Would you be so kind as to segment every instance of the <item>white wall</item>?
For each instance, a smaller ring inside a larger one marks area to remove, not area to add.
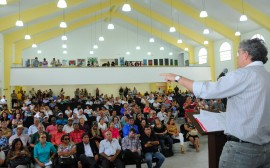
[[[141,50],[139,51],[134,48],[137,46],[137,35],[136,31],[129,29],[128,32],[126,27],[122,27],[119,25],[115,25],[115,30],[107,30],[105,27],[107,26],[104,22],[103,25],[102,33],[105,38],[105,42],[99,42],[98,38],[102,32],[100,30],[101,26],[99,21],[96,25],[96,34],[95,31],[95,25],[89,25],[75,30],[67,34],[68,39],[66,43],[68,47],[68,54],[63,54],[62,51],[63,51],[62,46],[63,42],[60,36],[53,39],[40,44],[38,48],[29,48],[23,51],[23,59],[25,60],[29,58],[32,59],[37,56],[41,62],[44,57],[50,62],[54,57],[61,60],[66,59],[70,60],[71,59],[83,58],[92,57],[97,57],[100,59],[112,59],[121,57],[125,57],[125,60],[136,61],[142,61],[143,59],[166,58],[172,58],[177,59],[179,53],[183,51],[164,42],[156,38],[154,43],[148,43],[150,35],[146,33],[138,35],[138,42],[141,46]],[[90,49],[94,44],[96,42],[99,46],[94,55],[89,54]],[[149,57],[147,54],[148,50],[154,54]],[[164,46],[165,50],[160,52],[160,46]],[[38,49],[42,50],[42,54],[37,54]],[[130,51],[131,55],[126,55],[126,51]],[[169,52],[173,52],[173,56],[169,56]],[[187,57],[187,53],[185,53],[185,57]],[[90,35],[92,30],[92,36]]]
[[[0,96],[2,96],[3,90],[2,90],[4,87],[4,38],[2,34],[0,34]]]
[[[252,36],[256,34],[260,34],[264,37],[266,44],[268,48],[268,61],[265,65],[266,68],[269,72],[270,70],[270,32],[265,29],[261,28],[263,29],[260,29],[244,34],[241,36],[241,39],[250,39]]]
[[[99,67],[97,68],[11,68],[11,79],[10,86],[24,86],[47,85],[76,85],[99,84],[108,84],[131,83],[147,83],[164,82],[164,78],[159,75],[165,73],[175,73],[187,77],[191,79],[202,80],[211,80],[210,67]]]

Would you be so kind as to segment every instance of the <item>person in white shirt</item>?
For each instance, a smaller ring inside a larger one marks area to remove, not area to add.
[[[34,118],[34,124],[29,127],[28,131],[28,135],[30,136],[37,132],[38,130],[38,126],[40,122],[41,121],[37,118]]]
[[[19,138],[20,138],[23,143],[23,146],[26,147],[27,145],[28,142],[29,144],[29,136],[24,134],[23,133],[24,128],[23,125],[18,125],[16,129],[17,129],[17,130],[16,134],[12,135],[9,139],[9,145],[11,146],[12,143],[14,139]]]
[[[159,118],[162,123],[164,123],[164,120],[167,114],[165,111],[166,110],[165,106],[162,106],[160,112],[157,113],[157,117]]]
[[[71,117],[68,118],[68,122],[65,126],[64,124],[63,131],[66,132],[68,134],[74,130],[72,123],[73,125],[73,118]]]
[[[224,133],[227,137],[227,142],[226,142],[219,160],[219,167],[224,168],[239,167],[237,168],[257,167],[266,168],[270,167],[270,121],[269,123],[270,115],[270,84],[270,74],[264,66],[268,60],[267,56],[268,52],[264,41],[257,38],[240,41],[238,49],[238,55],[237,59],[238,69],[223,76],[215,82],[206,81],[202,82],[198,82],[175,74],[161,74],[167,82],[174,81],[190,90],[198,98],[208,99],[219,98],[228,98],[227,103],[225,126]]]
[[[102,167],[106,168],[110,167],[110,165],[111,163],[118,168],[124,168],[124,165],[122,161],[121,162],[121,157],[120,155],[121,151],[121,147],[118,140],[112,138],[112,132],[108,130],[105,134],[106,139],[102,140],[100,143],[99,149],[99,153],[102,157]]]

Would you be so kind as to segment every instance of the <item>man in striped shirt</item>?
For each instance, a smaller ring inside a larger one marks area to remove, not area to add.
[[[262,66],[268,61],[268,51],[263,41],[256,38],[254,39],[244,40],[239,44],[238,53],[238,70],[229,73],[225,76],[220,78],[217,82],[196,82],[186,78],[173,74],[162,74],[165,78],[166,81],[175,81],[181,85],[192,91],[197,98],[209,99],[218,98],[228,98],[226,113],[226,127],[224,131],[228,140],[225,145],[222,152],[219,163],[219,168],[238,168],[257,167],[266,168],[270,167],[270,103],[270,73]]]

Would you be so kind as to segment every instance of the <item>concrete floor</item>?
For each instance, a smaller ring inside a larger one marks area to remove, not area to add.
[[[173,145],[174,152],[174,156],[167,158],[166,159],[162,167],[167,168],[208,168],[208,137],[206,136],[199,136],[200,138],[200,152],[195,152],[197,151],[193,148],[189,146],[189,142],[185,142],[185,146],[186,152],[187,153],[183,154],[180,152],[180,145],[181,144],[177,143]],[[134,168],[137,166],[133,165],[129,165],[131,166],[126,166],[126,168]],[[147,166],[146,164],[142,164],[142,168],[147,168]]]

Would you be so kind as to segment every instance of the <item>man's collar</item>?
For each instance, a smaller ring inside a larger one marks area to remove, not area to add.
[[[246,66],[246,67],[253,66],[263,66],[263,62],[261,61],[255,61],[247,65]]]

